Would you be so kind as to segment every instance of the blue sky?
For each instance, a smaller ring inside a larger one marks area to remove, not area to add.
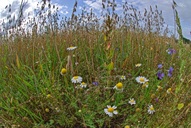
[[[171,6],[172,4],[172,0],[116,0],[117,5],[118,5],[117,9],[119,12],[122,8],[122,3],[126,1],[128,2],[128,4],[132,5],[142,12],[143,12],[145,8],[149,10],[150,5],[154,7],[156,4],[158,7],[158,9],[163,11],[163,16],[165,20],[166,23],[173,32],[174,28],[173,11]],[[177,7],[178,12],[181,20],[181,23],[183,31],[183,35],[187,38],[191,39],[191,33],[190,35],[191,27],[191,8],[190,10],[191,4],[191,0],[175,0],[178,6]],[[71,16],[71,14],[75,0],[51,0],[52,3],[59,7],[59,12],[64,16]],[[18,15],[18,12],[19,4],[21,0],[2,0],[0,6],[0,25],[1,23],[3,18],[5,18],[5,14],[7,14],[7,13],[4,9],[6,5],[12,4],[12,11],[11,15]],[[86,6],[87,8],[91,8],[97,13],[99,12],[102,6],[101,4],[102,0],[78,0],[78,11],[80,11],[82,7]],[[37,3],[41,0],[28,0],[28,6],[26,10],[25,11],[25,15],[31,14],[32,16],[34,10],[37,6],[36,7]]]

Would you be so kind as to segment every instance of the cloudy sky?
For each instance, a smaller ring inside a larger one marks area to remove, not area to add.
[[[158,7],[158,9],[163,11],[163,16],[165,20],[166,24],[168,24],[169,28],[173,31],[174,25],[174,19],[172,7],[172,0],[116,0],[117,5],[118,5],[117,9],[119,12],[122,8],[122,3],[126,1],[128,2],[128,4],[132,5],[137,9],[141,11],[142,11],[146,8],[147,9],[149,9],[150,5],[154,7],[156,4]],[[190,35],[191,27],[191,8],[190,10],[191,4],[191,0],[175,0],[177,4],[177,8],[181,21],[181,23],[183,31],[183,35],[187,38],[191,39],[191,33]],[[6,6],[11,4],[11,15],[13,15],[17,16],[18,14],[18,10],[21,0],[1,0],[0,9],[0,25],[2,21],[2,20],[8,13],[5,9]],[[50,1],[58,7],[59,7],[59,12],[64,16],[70,16],[72,11],[75,0],[52,0]],[[99,12],[102,6],[101,3],[102,0],[78,0],[78,10],[80,11],[81,8],[85,6],[88,8],[92,8],[95,12]],[[25,10],[25,15],[31,15],[33,14],[33,10],[37,8],[37,3],[42,0],[25,0],[23,1],[28,1],[28,3]]]

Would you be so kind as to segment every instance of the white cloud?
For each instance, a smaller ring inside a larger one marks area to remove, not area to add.
[[[20,5],[22,0],[4,0],[3,4],[1,4],[0,9],[0,32],[1,34],[4,26],[7,29],[11,30],[10,27],[16,24],[17,17],[18,19]],[[24,21],[23,19],[21,27],[27,30],[31,31],[31,26],[32,24],[30,23],[28,23],[34,19],[32,18],[36,18],[35,10],[39,11],[41,8],[42,3],[38,2],[42,0],[23,0],[27,2],[26,7],[25,5],[23,13]],[[64,15],[68,14],[68,10],[67,12],[68,7],[64,5],[60,5],[57,3],[53,3],[52,0],[50,4],[51,6],[51,14],[53,14],[58,11],[58,14]],[[15,18],[14,22],[8,23],[8,21],[9,19],[13,19],[14,16]],[[48,13],[48,11],[42,13],[43,16],[47,17]],[[5,5],[10,5],[11,11],[12,12],[9,12],[9,8],[4,8],[7,6]],[[45,9],[46,11],[49,7],[48,6],[48,4],[46,4]],[[37,20],[35,21],[39,23],[40,21],[39,19],[35,19]],[[11,18],[8,18],[7,17],[9,14]],[[53,9],[53,4],[56,7],[54,8]],[[37,5],[38,3],[38,7]],[[4,20],[4,24],[3,22]]]
[[[164,19],[166,24],[168,24],[169,28],[171,28],[172,32],[174,29],[174,16],[172,6],[172,0],[116,0],[117,6],[119,6],[115,9],[118,11],[121,11],[122,9],[122,5],[125,1],[126,2],[130,5],[133,5],[138,11],[143,12],[144,12],[144,8],[145,9],[149,10],[151,5],[155,10],[155,5],[157,5],[159,11],[162,10]],[[191,32],[191,8],[190,10],[191,5],[191,1],[189,0],[175,0],[177,4],[177,7],[176,7],[180,18],[183,32],[184,36],[191,39],[190,30]],[[83,3],[97,11],[101,10],[102,6],[102,0],[84,0]]]
[[[18,10],[19,12],[19,8],[22,0],[3,0],[0,5],[0,19],[6,18],[6,17],[8,13],[8,8],[5,9],[6,6],[9,5],[7,6],[11,5],[11,10],[10,14],[12,15],[16,15],[16,18],[19,13]],[[36,9],[40,9],[40,4],[37,8],[37,4],[39,4],[39,1],[42,1],[40,0],[23,0],[27,2],[27,3],[26,7],[25,5],[24,14],[23,13],[24,17],[28,17],[30,15],[32,18],[34,15],[34,10]],[[68,7],[64,5],[60,5],[56,3],[52,3],[51,1],[51,5],[55,5],[56,8],[51,8],[52,13],[53,12],[56,11],[57,7],[59,12],[60,11],[63,13],[61,14],[66,14],[68,13],[67,8],[68,10]],[[47,3],[46,8],[48,8],[48,4]]]
[[[179,0],[175,0],[177,4],[177,7],[176,8],[178,12],[180,19],[183,32],[183,35],[188,38],[191,39],[191,36],[189,31],[191,31],[191,8],[190,10],[191,5],[191,1],[189,0],[183,0],[185,1]],[[154,1],[146,0],[151,2],[148,3],[151,5],[157,5],[159,10],[162,10],[163,12],[163,16],[165,20],[166,24],[167,24],[173,28],[174,26],[174,16],[172,8],[172,1],[163,0],[157,1],[159,0],[152,0]]]
[[[102,9],[102,0],[84,0],[83,2],[91,8],[98,10]]]

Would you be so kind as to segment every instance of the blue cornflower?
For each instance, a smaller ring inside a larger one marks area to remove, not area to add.
[[[92,84],[96,86],[98,86],[98,82],[96,81],[95,80]]]
[[[168,71],[168,76],[171,77],[172,77],[172,73],[174,69],[171,67],[170,67]]]
[[[168,48],[170,49],[167,49],[167,53],[170,55],[177,53],[176,52],[176,50],[172,48]]]
[[[159,64],[158,67],[160,69],[164,66],[161,64]]]
[[[164,73],[162,71],[158,71],[157,74],[157,78],[160,80],[162,80],[164,76]]]

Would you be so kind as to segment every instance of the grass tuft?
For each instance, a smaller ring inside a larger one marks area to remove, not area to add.
[[[76,15],[77,1],[74,6],[72,15],[70,19],[64,18],[60,22],[56,19],[58,11],[50,14],[48,18],[41,15],[43,13],[38,13],[37,17],[45,18],[43,23],[36,22],[32,29],[32,33],[24,32],[21,34],[16,33],[13,41],[11,37],[3,38],[0,48],[0,127],[40,128],[55,127],[59,128],[66,127],[81,127],[85,128],[104,127],[156,127],[160,128],[169,127],[189,127],[191,121],[189,117],[191,116],[190,110],[191,106],[190,100],[191,92],[190,88],[191,80],[191,69],[190,48],[183,44],[176,43],[174,38],[171,38],[166,35],[167,29],[163,27],[164,23],[161,12],[156,8],[150,7],[150,10],[145,10],[143,15],[134,8],[126,3],[123,6],[124,11],[122,17],[115,12],[116,2],[106,1],[102,1],[102,10],[101,17],[103,21],[99,22],[99,18],[95,15],[93,11],[88,12],[84,10],[81,15]],[[40,12],[48,11],[45,5],[50,3],[42,2],[42,7]]]

